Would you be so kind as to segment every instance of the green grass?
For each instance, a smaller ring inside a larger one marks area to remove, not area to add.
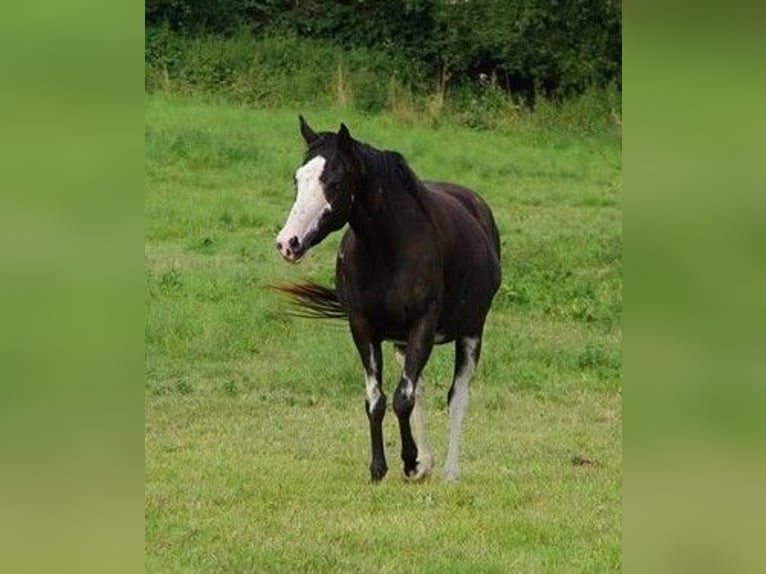
[[[601,572],[621,569],[621,145],[612,135],[581,137],[537,129],[478,132],[448,125],[435,129],[333,108],[301,109],[315,128],[330,129],[344,120],[358,139],[402,152],[421,177],[456,181],[478,189],[493,207],[502,236],[504,280],[490,316],[464,431],[461,482],[447,485],[436,478],[415,486],[400,479],[398,430],[391,412],[384,423],[390,473],[379,486],[368,483],[369,446],[361,366],[344,324],[286,317],[281,300],[261,287],[270,282],[308,278],[330,284],[339,235],[329,238],[296,267],[281,262],[272,245],[292,202],[292,175],[303,153],[295,109],[254,110],[154,97],[146,99],[145,291],[146,397],[146,571],[390,571]],[[446,395],[452,367],[451,346],[436,349],[426,369],[428,426],[439,464],[444,462],[447,438]],[[392,352],[386,348],[386,390],[390,395],[397,374]],[[575,465],[576,456],[591,463]]]

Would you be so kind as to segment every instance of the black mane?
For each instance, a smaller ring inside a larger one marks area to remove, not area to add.
[[[360,156],[368,170],[383,185],[384,189],[389,189],[395,184],[401,185],[405,190],[417,199],[423,185],[421,181],[409,166],[404,157],[398,152],[391,150],[379,150],[368,144],[352,139],[354,149]],[[311,157],[320,153],[322,148],[334,143],[334,139],[338,136],[331,132],[320,132],[315,140],[309,145],[304,158],[304,163]]]
[[[416,198],[421,190],[422,183],[406,162],[405,158],[399,152],[388,150],[380,151],[366,144],[355,142],[357,149],[361,151],[367,165],[372,168],[376,176],[385,184],[399,184],[408,192]]]

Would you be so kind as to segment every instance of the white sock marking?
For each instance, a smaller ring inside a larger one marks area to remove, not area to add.
[[[466,356],[466,363],[459,371],[454,381],[454,388],[449,407],[450,431],[447,460],[444,469],[444,479],[449,480],[455,480],[459,473],[459,446],[462,424],[469,401],[469,383],[475,369],[474,353],[479,339],[464,339],[464,352]]]

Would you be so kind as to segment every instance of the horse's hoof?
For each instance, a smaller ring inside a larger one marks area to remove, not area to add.
[[[445,468],[442,474],[442,477],[445,482],[453,482],[457,481],[459,473],[458,469],[449,468]]]
[[[388,470],[386,464],[379,466],[371,466],[370,470],[371,474],[371,482],[378,482],[382,480],[386,474]]]
[[[404,472],[404,479],[410,482],[416,482],[421,481],[430,476],[431,471],[431,467],[427,464],[422,462],[418,462],[415,468]]]

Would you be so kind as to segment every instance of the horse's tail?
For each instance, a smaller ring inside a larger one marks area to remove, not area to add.
[[[347,313],[335,290],[312,282],[273,284],[268,287],[289,298],[295,309],[292,314],[303,317],[312,318],[320,318],[343,319],[347,318]]]

